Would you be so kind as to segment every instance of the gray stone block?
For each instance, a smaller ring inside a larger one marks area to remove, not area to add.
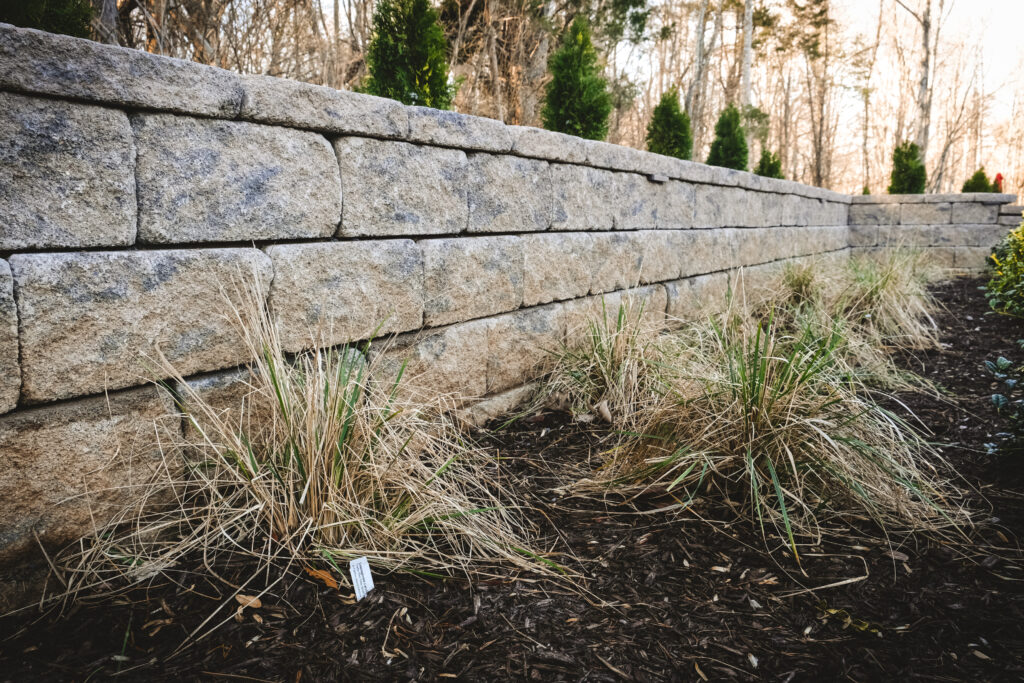
[[[951,221],[955,224],[971,223],[980,224],[995,224],[998,220],[1000,205],[973,203],[957,202],[952,204],[952,214]]]
[[[718,272],[665,283],[667,295],[667,311],[668,325],[672,327],[684,322],[696,321],[725,309],[727,305],[727,298],[729,287],[729,278],[727,272]]]
[[[479,320],[398,336],[392,342],[378,345],[370,351],[370,373],[380,381],[390,386],[405,363],[405,369],[397,395],[403,399],[429,399],[444,395],[457,405],[468,399],[486,395],[488,359],[488,334],[491,320]]]
[[[585,296],[589,293],[593,270],[593,235],[588,233],[547,233],[543,234],[526,234],[521,237],[524,255],[524,272],[523,305],[529,306]]]
[[[894,225],[900,222],[900,204],[854,204],[849,207],[849,224],[854,225],[868,225],[872,226],[883,225]]]
[[[515,236],[495,236],[424,240],[418,243],[423,252],[425,275],[425,325],[438,326],[518,309],[523,299],[524,261],[522,240]]]
[[[561,306],[557,304],[526,309],[498,316],[489,320],[487,351],[487,381],[486,390],[488,394],[508,389],[538,377],[549,362],[552,354],[564,340],[566,320]]]
[[[340,236],[375,236],[380,237],[414,235],[456,234],[466,231],[468,223],[466,176],[467,159],[464,151],[426,147],[402,142],[353,137],[336,139],[334,145],[341,171],[341,180],[344,198]]]
[[[863,247],[875,246],[878,242],[878,227],[874,225],[850,225],[850,246]]]
[[[951,204],[947,202],[940,203],[907,203],[901,204],[901,216],[900,225],[923,225],[951,223]]]
[[[12,273],[7,262],[0,259],[0,414],[14,409],[19,399],[21,380],[19,357],[17,304],[15,304]]]
[[[394,100],[292,80],[259,75],[242,76],[245,93],[241,108],[240,119],[338,134],[354,134],[403,140],[409,134],[409,119],[406,107]]]
[[[342,200],[338,166],[328,141],[319,134],[244,122],[201,119],[163,114],[135,116],[133,121],[138,149],[139,240],[152,243],[222,242],[333,236],[340,221]]]
[[[730,268],[736,266],[739,256],[739,245],[743,229],[703,229],[699,230],[680,231],[677,238],[680,242],[680,249],[682,253],[679,276],[684,278]]]
[[[607,232],[593,234],[592,270],[590,294],[599,294],[635,286],[639,283],[641,263],[643,258],[642,244],[636,233]]]
[[[0,508],[0,565],[35,557],[42,559],[36,536],[50,553],[99,529],[144,493],[143,485],[149,481],[161,463],[160,442],[169,443],[181,425],[168,394],[145,388],[56,405],[16,411],[0,417],[0,464],[0,495],[5,503]]]
[[[512,137],[506,126],[498,120],[423,107],[409,107],[409,141],[477,151],[508,152],[512,149]]]
[[[614,218],[614,229],[621,230],[653,229],[658,226],[658,210],[657,191],[661,186],[648,180],[645,176],[634,173],[618,172],[614,174],[614,202],[616,206]]]
[[[245,303],[246,297],[237,291],[236,282],[258,280],[263,292],[269,287],[272,275],[270,259],[257,249],[192,250],[70,253],[66,254],[16,254],[10,258],[19,310],[23,400],[34,402],[54,400],[141,384],[161,376],[154,362],[160,352],[182,375],[234,366],[249,359],[227,311]]]
[[[547,160],[581,164],[586,162],[587,151],[582,138],[537,128],[518,126],[506,126],[513,139],[511,152],[521,156],[538,158]]]
[[[396,239],[283,245],[268,247],[267,252],[273,263],[274,276],[269,295],[269,305],[287,351],[292,352],[315,346],[332,346],[367,339],[372,336],[412,330],[421,327],[423,320],[423,258],[418,246],[410,240]]]
[[[982,270],[986,268],[988,264],[988,257],[992,253],[992,249],[988,247],[959,246],[955,248],[953,263],[954,268],[969,270]]]
[[[469,232],[523,232],[544,231],[550,227],[553,211],[553,192],[548,162],[507,155],[497,155],[474,153],[468,158],[468,172]]]
[[[573,231],[610,230],[614,228],[616,215],[619,211],[616,193],[618,187],[615,173],[609,171],[582,166],[563,164],[551,164],[550,169],[554,195],[554,208],[552,220],[552,229]]]
[[[92,41],[0,24],[0,87],[11,90],[85,100],[116,105],[233,119],[239,113],[243,92],[240,77],[234,73],[188,61],[159,56],[139,50],[111,46]]]
[[[696,190],[693,184],[671,180],[665,183],[653,185],[652,191],[657,212],[657,227],[663,229],[680,229],[689,228],[694,225],[695,198]]]
[[[0,251],[21,249],[113,246],[132,245],[136,234],[135,150],[128,118],[122,112],[95,106],[28,97],[0,92],[0,137],[4,142],[0,147]],[[0,28],[0,45],[6,32]],[[5,68],[0,55],[0,72]]]

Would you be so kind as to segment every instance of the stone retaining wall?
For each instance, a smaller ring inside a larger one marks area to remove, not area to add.
[[[182,429],[168,399],[145,385],[159,376],[144,359],[161,353],[192,381],[229,396],[246,358],[226,311],[226,285],[241,274],[256,278],[291,352],[308,347],[312,329],[327,330],[327,345],[362,340],[373,334],[397,335],[389,357],[410,359],[410,373],[438,391],[507,401],[535,370],[547,348],[571,335],[604,301],[614,307],[623,295],[643,298],[651,321],[693,316],[703,303],[725,293],[731,273],[742,267],[750,289],[788,260],[822,254],[841,260],[854,248],[877,248],[902,239],[949,251],[948,266],[964,265],[999,236],[997,195],[918,200],[874,198],[875,204],[834,192],[553,133],[284,80],[245,76],[150,54],[0,25],[0,239],[0,527],[0,564],[15,565],[42,545],[57,547],[106,519],[153,463],[163,431]]]

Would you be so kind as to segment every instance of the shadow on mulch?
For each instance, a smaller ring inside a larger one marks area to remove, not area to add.
[[[929,541],[898,548],[864,540],[806,555],[804,564],[813,580],[792,575],[762,552],[764,540],[747,524],[703,523],[692,514],[628,515],[603,502],[562,497],[552,491],[567,472],[594,457],[609,441],[609,434],[575,424],[561,414],[547,414],[481,436],[533,504],[553,551],[566,553],[566,564],[586,577],[584,593],[525,575],[493,582],[429,581],[407,575],[376,576],[377,588],[363,602],[301,578],[265,597],[263,606],[227,623],[176,655],[181,642],[218,606],[226,617],[236,610],[230,589],[207,578],[199,566],[181,575],[181,585],[155,584],[112,602],[80,605],[62,619],[47,614],[0,621],[0,680],[256,680],[289,681],[433,679],[640,680],[878,680],[911,677],[934,680],[1016,680],[1024,677],[1024,554],[1017,543],[1024,530],[1024,478],[1020,464],[986,455],[983,446],[998,429],[988,404],[991,382],[980,364],[986,357],[1021,355],[1014,342],[1024,335],[1020,322],[988,314],[976,281],[957,281],[936,289],[947,310],[940,319],[945,349],[900,361],[947,389],[945,398],[902,395],[960,473],[979,489],[973,502],[987,514],[979,545],[965,554]],[[704,508],[696,511],[709,519],[729,519],[728,510]],[[246,578],[252,567],[234,567],[226,574]],[[811,593],[806,588],[848,582]]]

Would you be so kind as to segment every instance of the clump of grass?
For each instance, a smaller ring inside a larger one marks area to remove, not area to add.
[[[834,354],[841,340],[838,336],[788,335],[771,319],[753,326],[706,324],[692,326],[675,345],[687,350],[676,354],[677,379],[662,400],[641,406],[634,418],[635,427],[608,453],[604,467],[580,485],[582,489],[611,491],[632,496],[653,493],[672,495],[684,507],[698,495],[714,495],[725,500],[745,501],[735,510],[785,541],[798,559],[798,545],[818,542],[834,519],[871,518],[881,529],[942,532],[968,521],[958,507],[958,492],[940,474],[941,458],[900,419],[861,396],[857,386],[837,371]]]
[[[180,443],[166,444],[166,464],[157,495],[170,505],[132,509],[64,560],[70,585],[82,589],[119,581],[135,581],[186,567],[189,557],[200,555],[211,572],[242,556],[279,569],[303,568],[329,582],[348,583],[346,561],[365,555],[376,568],[436,574],[491,573],[509,566],[544,572],[556,566],[528,548],[531,528],[523,519],[513,491],[504,485],[495,460],[468,440],[455,423],[444,401],[400,397],[401,372],[390,380],[354,348],[322,349],[289,357],[259,291],[249,291],[248,304],[231,312],[253,361],[247,370],[242,399],[226,406],[180,376],[170,363],[161,360],[163,374],[172,378],[188,428]]]

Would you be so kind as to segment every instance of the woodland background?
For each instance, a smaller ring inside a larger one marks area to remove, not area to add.
[[[522,125],[539,125],[549,57],[566,26],[580,13],[589,17],[615,103],[608,141],[643,148],[648,119],[662,92],[675,85],[693,122],[695,160],[705,159],[718,113],[730,102],[744,107],[753,160],[765,146],[780,155],[785,177],[845,192],[884,192],[889,180],[892,150],[903,139],[915,140],[925,151],[929,192],[955,192],[979,165],[1004,176],[1004,191],[1022,193],[1024,182],[1024,81],[985,84],[984,38],[966,39],[949,28],[953,0],[440,0],[439,10],[448,41],[450,72],[459,84],[454,110]],[[103,40],[246,73],[261,73],[347,89],[356,88],[366,75],[364,55],[371,36],[374,0],[93,0],[99,10],[94,26]],[[997,92],[1007,111],[991,113]]]

